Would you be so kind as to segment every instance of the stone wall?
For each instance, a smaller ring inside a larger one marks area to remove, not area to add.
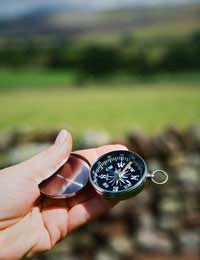
[[[147,138],[141,132],[134,130],[129,132],[127,136],[121,139],[115,140],[111,140],[108,134],[102,133],[88,133],[79,138],[76,142],[76,148],[81,148],[90,147],[103,144],[110,142],[119,142],[127,145],[130,150],[137,152],[146,159],[150,170],[159,169],[163,169],[167,171],[169,175],[169,183],[159,186],[150,182],[146,183],[145,189],[136,197],[120,203],[109,213],[77,231],[57,245],[55,249],[48,253],[35,257],[34,260],[69,259],[100,260],[153,259],[189,259],[194,260],[199,259],[200,249],[200,124],[196,124],[189,128],[181,130],[174,127],[171,127],[159,135]],[[17,131],[0,136],[0,167],[2,168],[25,159],[45,148],[56,137],[57,129],[49,131],[36,131],[29,129],[22,129]]]

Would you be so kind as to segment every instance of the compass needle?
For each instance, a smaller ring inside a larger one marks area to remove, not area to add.
[[[119,177],[120,176],[121,178],[125,173],[126,175],[126,170],[130,167],[133,162],[131,160],[124,168],[120,173]]]

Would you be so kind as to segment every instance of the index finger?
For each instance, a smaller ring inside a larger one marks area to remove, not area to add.
[[[99,157],[105,153],[106,153],[117,150],[128,150],[126,146],[120,144],[117,144],[113,145],[107,145],[96,148],[91,149],[79,150],[72,153],[74,153],[78,154],[86,158],[89,162],[91,164]]]

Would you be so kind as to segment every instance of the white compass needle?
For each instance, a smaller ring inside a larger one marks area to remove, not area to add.
[[[132,161],[130,161],[119,174],[120,179],[122,177],[123,177],[124,174],[126,174],[126,171],[132,163]]]

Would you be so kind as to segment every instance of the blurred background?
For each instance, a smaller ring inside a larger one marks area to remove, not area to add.
[[[121,203],[109,213],[77,231],[59,244],[52,251],[33,258],[34,260],[69,259],[93,260],[170,259],[199,259],[200,255],[200,115],[200,1],[186,0],[92,0],[16,0],[10,1],[0,0],[0,168],[5,167],[21,161],[46,148],[54,139],[59,129],[66,128],[71,131],[74,138],[74,150],[102,145],[109,143],[122,143],[145,158],[151,170],[158,168],[167,170],[169,174],[169,183],[161,187],[148,183],[143,191],[136,197]]]

